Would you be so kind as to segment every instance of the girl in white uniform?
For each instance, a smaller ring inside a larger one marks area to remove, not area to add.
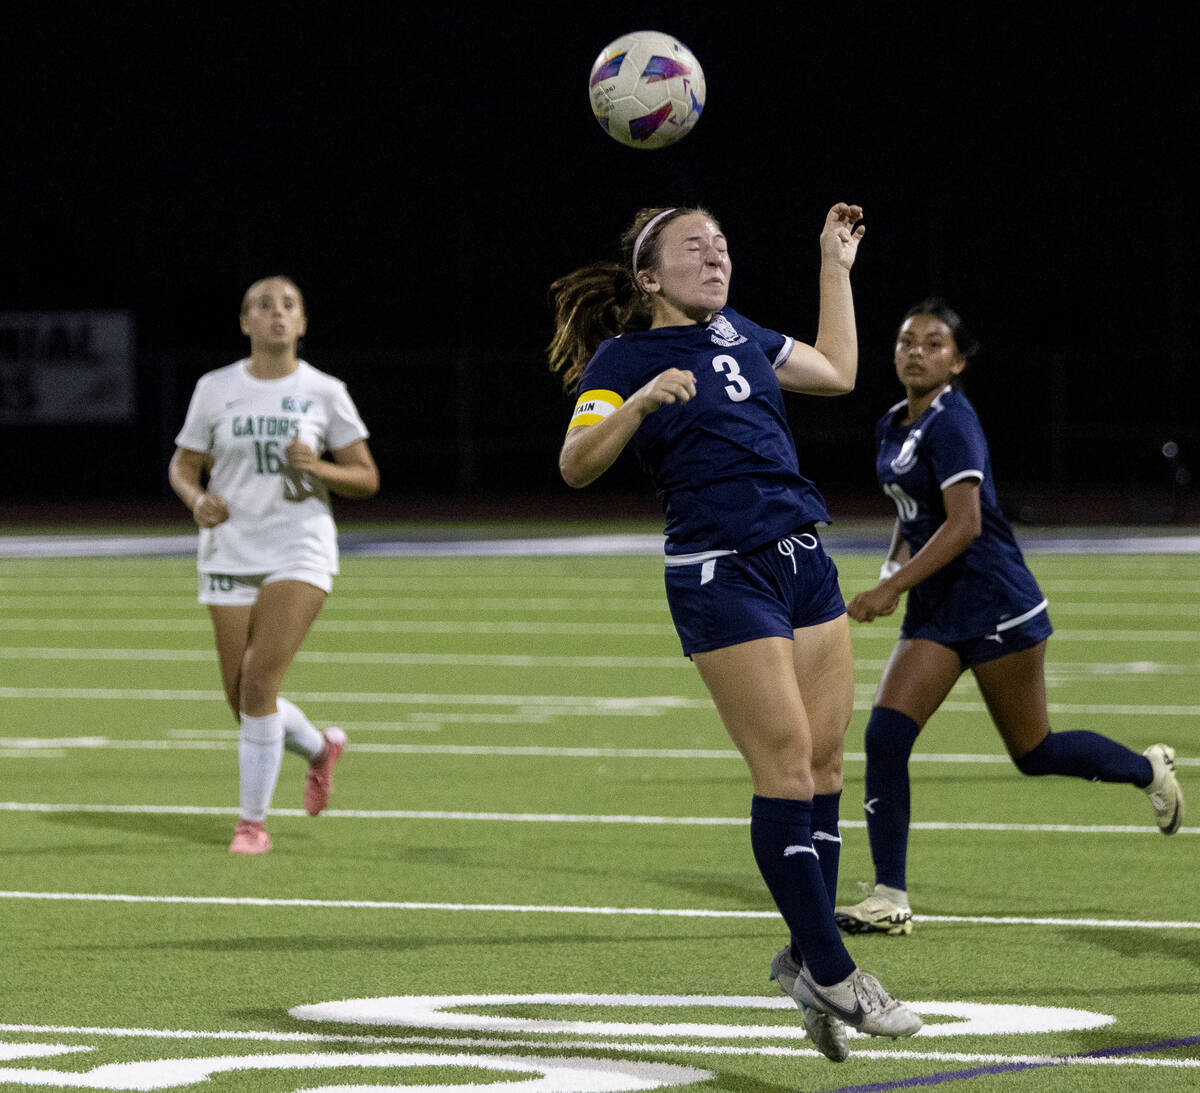
[[[278,695],[284,675],[321,608],[339,567],[336,533],[329,496],[368,497],[378,491],[379,474],[366,442],[368,433],[343,383],[299,359],[296,350],[308,324],[303,298],[294,281],[271,276],[250,286],[243,299],[240,327],[251,343],[248,358],[202,376],[196,385],[168,472],[171,486],[192,512],[200,530],[198,556],[199,601],[209,606],[226,697],[239,723],[240,817],[229,852],[259,855],[272,847],[264,825],[286,747],[310,760],[305,791],[305,809],[314,816],[327,805],[333,768],[345,744],[345,733],[335,727],[319,733],[299,708]]]

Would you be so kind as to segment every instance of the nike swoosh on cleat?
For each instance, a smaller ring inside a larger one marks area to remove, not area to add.
[[[853,1010],[847,1010],[819,992],[819,988],[810,979],[808,986],[817,1001],[834,1016],[852,1026],[857,1027],[861,1024],[864,1016],[861,1003],[856,999]]]

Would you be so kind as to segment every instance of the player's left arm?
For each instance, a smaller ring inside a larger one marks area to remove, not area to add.
[[[856,383],[858,354],[857,337],[850,271],[856,257],[858,245],[865,232],[861,206],[838,203],[829,210],[820,238],[821,260],[819,287],[820,306],[817,337],[813,345],[795,342],[787,359],[775,371],[781,386],[786,390],[817,395],[839,395],[852,391]]]
[[[966,550],[982,532],[982,519],[980,501],[980,480],[973,477],[959,480],[941,490],[947,517],[921,549],[888,577],[883,579],[873,588],[856,596],[847,607],[850,617],[861,622],[869,622],[878,617],[892,614],[904,593],[944,567]]]
[[[365,439],[360,439],[331,453],[331,460],[322,458],[310,447],[297,439],[293,439],[286,449],[288,459],[297,469],[321,479],[332,493],[349,498],[369,498],[378,491],[380,483],[379,471]]]
[[[897,518],[894,523],[891,541],[880,572],[880,581],[896,572],[900,567],[908,562],[911,556],[911,549],[909,543],[903,538],[900,520]]]

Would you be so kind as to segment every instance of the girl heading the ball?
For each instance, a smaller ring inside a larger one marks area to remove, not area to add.
[[[913,1035],[922,1021],[854,965],[833,918],[839,853],[838,806],[842,783],[842,742],[853,707],[853,668],[848,623],[834,565],[821,546],[817,528],[830,519],[819,491],[800,472],[781,391],[836,396],[854,389],[858,351],[849,272],[864,232],[860,207],[839,202],[828,211],[820,237],[820,317],[813,345],[761,327],[727,306],[732,266],[727,240],[716,218],[702,208],[644,208],[622,237],[622,261],[591,264],[559,279],[551,287],[557,326],[548,352],[551,369],[577,398],[560,455],[561,476],[572,487],[585,487],[608,470],[627,447],[633,451],[652,480],[665,516],[666,597],[685,654],[694,661],[729,735],[747,762],[752,781],[751,842],[756,863],[790,932],[790,943],[771,961],[775,980],[800,1005],[808,1034],[827,1057],[840,1061],[849,1054],[845,1023],[875,1035]]]

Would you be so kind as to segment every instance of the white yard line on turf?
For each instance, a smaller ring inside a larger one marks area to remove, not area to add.
[[[439,1037],[414,1035],[400,1036],[271,1031],[267,1030],[197,1030],[2,1023],[0,1033],[43,1036],[50,1035],[178,1040],[205,1040],[277,1043],[388,1045],[481,1048],[513,1048],[591,1050],[641,1053],[645,1052],[723,1056],[752,1056],[824,1059],[817,1050],[780,1045],[724,1045],[708,1043],[658,1042],[629,1043],[618,1039],[596,1040],[572,1039],[520,1039],[454,1036]],[[1189,1069],[1200,1068],[1200,1059],[1123,1056],[1101,1057],[924,1051],[859,1048],[856,1044],[853,1057],[880,1060],[908,1060],[1005,1065],[1059,1063],[1075,1065],[1132,1066]]]
[[[660,696],[585,696],[506,694],[445,694],[390,692],[315,692],[288,692],[293,701],[313,702],[414,705],[497,705],[501,706],[571,708],[594,710],[619,710],[632,714],[649,709],[711,709],[711,700],[672,695]],[[0,687],[0,699],[85,699],[131,701],[225,701],[217,690],[110,688],[34,688]]]
[[[422,619],[341,619],[322,616],[318,627],[322,632],[359,634],[390,633],[579,636],[676,636],[670,622],[526,620]],[[204,616],[192,615],[164,618],[35,617],[3,618],[4,629],[12,631],[24,630],[70,632],[211,632],[211,624]],[[1055,631],[1056,642],[1184,643],[1200,641],[1200,630],[1085,630],[1060,628]],[[895,627],[883,626],[878,628],[858,627],[854,632],[857,639],[895,641]]]
[[[365,743],[358,740],[351,746],[353,751],[379,754],[493,757],[546,757],[585,759],[604,758],[642,760],[652,759],[741,761],[741,754],[732,748],[638,748],[529,745],[465,745]],[[95,736],[63,737],[0,737],[0,748],[11,754],[57,752],[80,749],[151,750],[189,749],[198,750],[226,750],[235,747],[240,735],[237,729],[219,730],[186,729],[168,731],[166,740],[129,740]],[[973,765],[1011,765],[1011,759],[1006,754],[938,753],[914,752],[910,758],[911,763]],[[412,723],[340,723],[343,728],[355,727],[359,731],[437,731],[437,720]],[[866,762],[865,752],[846,752],[843,757],[846,762]],[[1200,767],[1200,757],[1176,758],[1176,765]],[[512,719],[500,723],[512,724]]]
[[[620,656],[541,654],[488,654],[397,652],[325,652],[300,650],[294,659],[297,663],[400,666],[543,668],[610,668],[625,671],[633,669],[691,669],[689,661],[684,656]],[[10,646],[0,648],[0,660],[96,661],[176,661],[207,662],[216,660],[212,649],[188,650],[173,649],[34,647]]]
[[[697,826],[720,827],[749,826],[749,817],[697,817],[677,816],[480,812],[429,810],[351,810],[327,809],[321,814],[324,819],[446,821],[496,823],[625,825],[640,826]],[[236,815],[236,808],[214,806],[89,804],[85,803],[0,801],[0,812],[50,813],[178,815]],[[1156,827],[1132,825],[1096,825],[915,821],[910,825],[913,830],[948,831],[1056,833],[1068,834],[1161,835]],[[271,809],[271,817],[304,817],[308,814],[300,809]],[[841,819],[840,826],[851,829],[865,828],[865,821]],[[1200,834],[1200,827],[1180,828],[1178,835]]]
[[[661,599],[646,597],[544,597],[539,595],[496,597],[431,596],[405,597],[396,603],[373,594],[352,595],[341,595],[331,601],[329,610],[338,614],[375,614],[393,611],[400,605],[405,611],[427,611],[442,614],[452,611],[468,612],[473,615],[481,612],[528,613],[535,614],[561,612],[576,616],[590,614],[615,616],[643,612],[664,616],[667,608]],[[120,610],[143,608],[149,603],[154,606],[182,607],[196,602],[194,594],[167,594],[152,590],[141,596],[92,595],[86,598],[88,606],[95,609]],[[0,593],[0,610],[36,610],[50,608],[63,602],[63,595],[58,593],[15,595]]]
[[[428,595],[428,585],[423,596],[339,589],[329,608],[332,613],[362,615],[393,611],[418,612],[502,612],[542,614],[555,612],[618,615],[650,612],[665,615],[667,608],[661,594],[633,594],[585,597],[568,595],[550,596],[540,592],[526,596],[494,596]],[[1192,618],[1200,608],[1200,603],[1175,600],[1168,602],[1076,602],[1051,599],[1050,609],[1056,621],[1062,616],[1102,616],[1155,617],[1176,615]],[[186,607],[195,603],[192,593],[148,587],[143,593],[112,594],[78,593],[73,598],[97,609],[124,610],[143,608],[147,605]],[[4,591],[0,582],[0,610],[37,610],[62,604],[69,591],[64,589],[15,593]]]
[[[539,708],[574,709],[587,712],[617,710],[630,714],[644,714],[649,710],[710,710],[711,702],[706,698],[671,695],[639,696],[586,696],[467,694],[413,694],[401,692],[337,692],[316,691],[290,693],[292,700],[306,703],[424,705],[494,705]],[[155,701],[223,701],[223,696],[214,690],[112,688],[0,687],[0,699]],[[1047,710],[1052,714],[1077,714],[1128,717],[1200,717],[1200,706],[1178,705],[1050,703]],[[986,710],[982,702],[950,700],[943,704],[942,710],[977,713]],[[856,709],[868,709],[870,702],[856,703]],[[870,688],[864,685],[862,689],[865,694]]]
[[[683,655],[666,657],[531,655],[345,652],[305,649],[296,658],[311,663],[470,665],[494,666],[514,664],[522,666],[682,667],[691,668]],[[81,660],[183,660],[201,662],[214,660],[214,652],[207,645],[199,649],[76,647],[16,646],[0,647],[0,659]],[[1048,680],[1055,682],[1111,677],[1125,683],[1153,680],[1156,676],[1195,675],[1200,665],[1138,660],[1103,663],[1084,661],[1051,661],[1046,667]],[[113,630],[176,632],[185,629],[209,631],[207,620],[136,619],[132,620],[68,619],[4,619],[3,625],[6,630],[56,630],[60,631]],[[856,673],[874,675],[886,667],[886,659],[855,658]],[[469,624],[438,624],[438,629],[463,633]],[[334,629],[326,619],[321,624],[324,630]],[[354,630],[349,624],[337,630]]]
[[[549,536],[530,538],[360,541],[349,535],[341,537],[343,551],[377,557],[483,557],[639,555],[661,556],[665,539],[657,532],[598,535]],[[0,537],[0,557],[19,558],[89,557],[104,555],[195,555],[197,539],[194,533],[168,536],[17,535]],[[1029,554],[1200,554],[1200,537],[1183,534],[1126,535],[1115,529],[1105,529],[1106,534],[1094,537],[1047,533],[1021,535],[1022,548]],[[835,529],[827,534],[827,545],[834,554],[875,554],[883,550],[887,543],[841,537]]]
[[[634,636],[674,636],[675,632],[670,623],[530,621],[503,620],[498,621],[393,619],[389,620],[350,620],[322,617],[318,626],[321,632],[362,634],[401,633],[469,635]],[[192,614],[185,617],[159,618],[25,618],[3,619],[5,630],[34,630],[80,632],[181,632],[187,630],[211,632],[211,624],[205,616]]]
[[[470,618],[429,620],[395,619],[382,620],[321,618],[318,630],[330,633],[373,634],[529,635],[536,636],[663,636],[675,638],[675,631],[669,622],[599,621],[532,621],[510,620],[481,621]],[[141,619],[137,618],[4,618],[1,623],[6,630],[21,630],[69,632],[210,632],[211,624],[202,617],[191,616],[184,618]],[[1057,628],[1054,635],[1057,643],[1187,644],[1200,642],[1200,630],[1086,630]],[[854,629],[855,641],[883,641],[894,643],[898,634],[894,627],[884,626],[879,628],[859,627]]]
[[[737,919],[778,921],[778,912],[773,910],[726,910],[695,908],[660,908],[520,904],[457,903],[420,901],[335,900],[288,898],[144,895],[118,893],[0,891],[0,900],[40,902],[74,902],[216,906],[401,911],[484,912],[495,913],[592,915],[608,917],[663,917]],[[925,924],[968,924],[1006,926],[1028,925],[1079,928],[1173,930],[1200,930],[1200,921],[1157,921],[1153,920],[1011,916],[957,916],[913,915],[914,921]]]
[[[691,664],[683,655],[649,656],[573,654],[508,654],[300,650],[295,659],[300,663],[352,665],[468,667],[588,668],[691,670]],[[216,660],[212,648],[184,649],[161,647],[106,647],[4,646],[0,648],[0,660],[81,661],[110,662],[186,661],[204,663]],[[1192,675],[1198,671],[1195,664],[1170,664],[1153,661],[1134,661],[1105,664],[1082,662],[1053,662],[1047,665],[1047,676],[1056,683],[1077,679],[1114,678],[1122,684],[1150,680],[1159,675]],[[855,664],[856,672],[873,675],[884,668],[886,661],[858,659]]]

